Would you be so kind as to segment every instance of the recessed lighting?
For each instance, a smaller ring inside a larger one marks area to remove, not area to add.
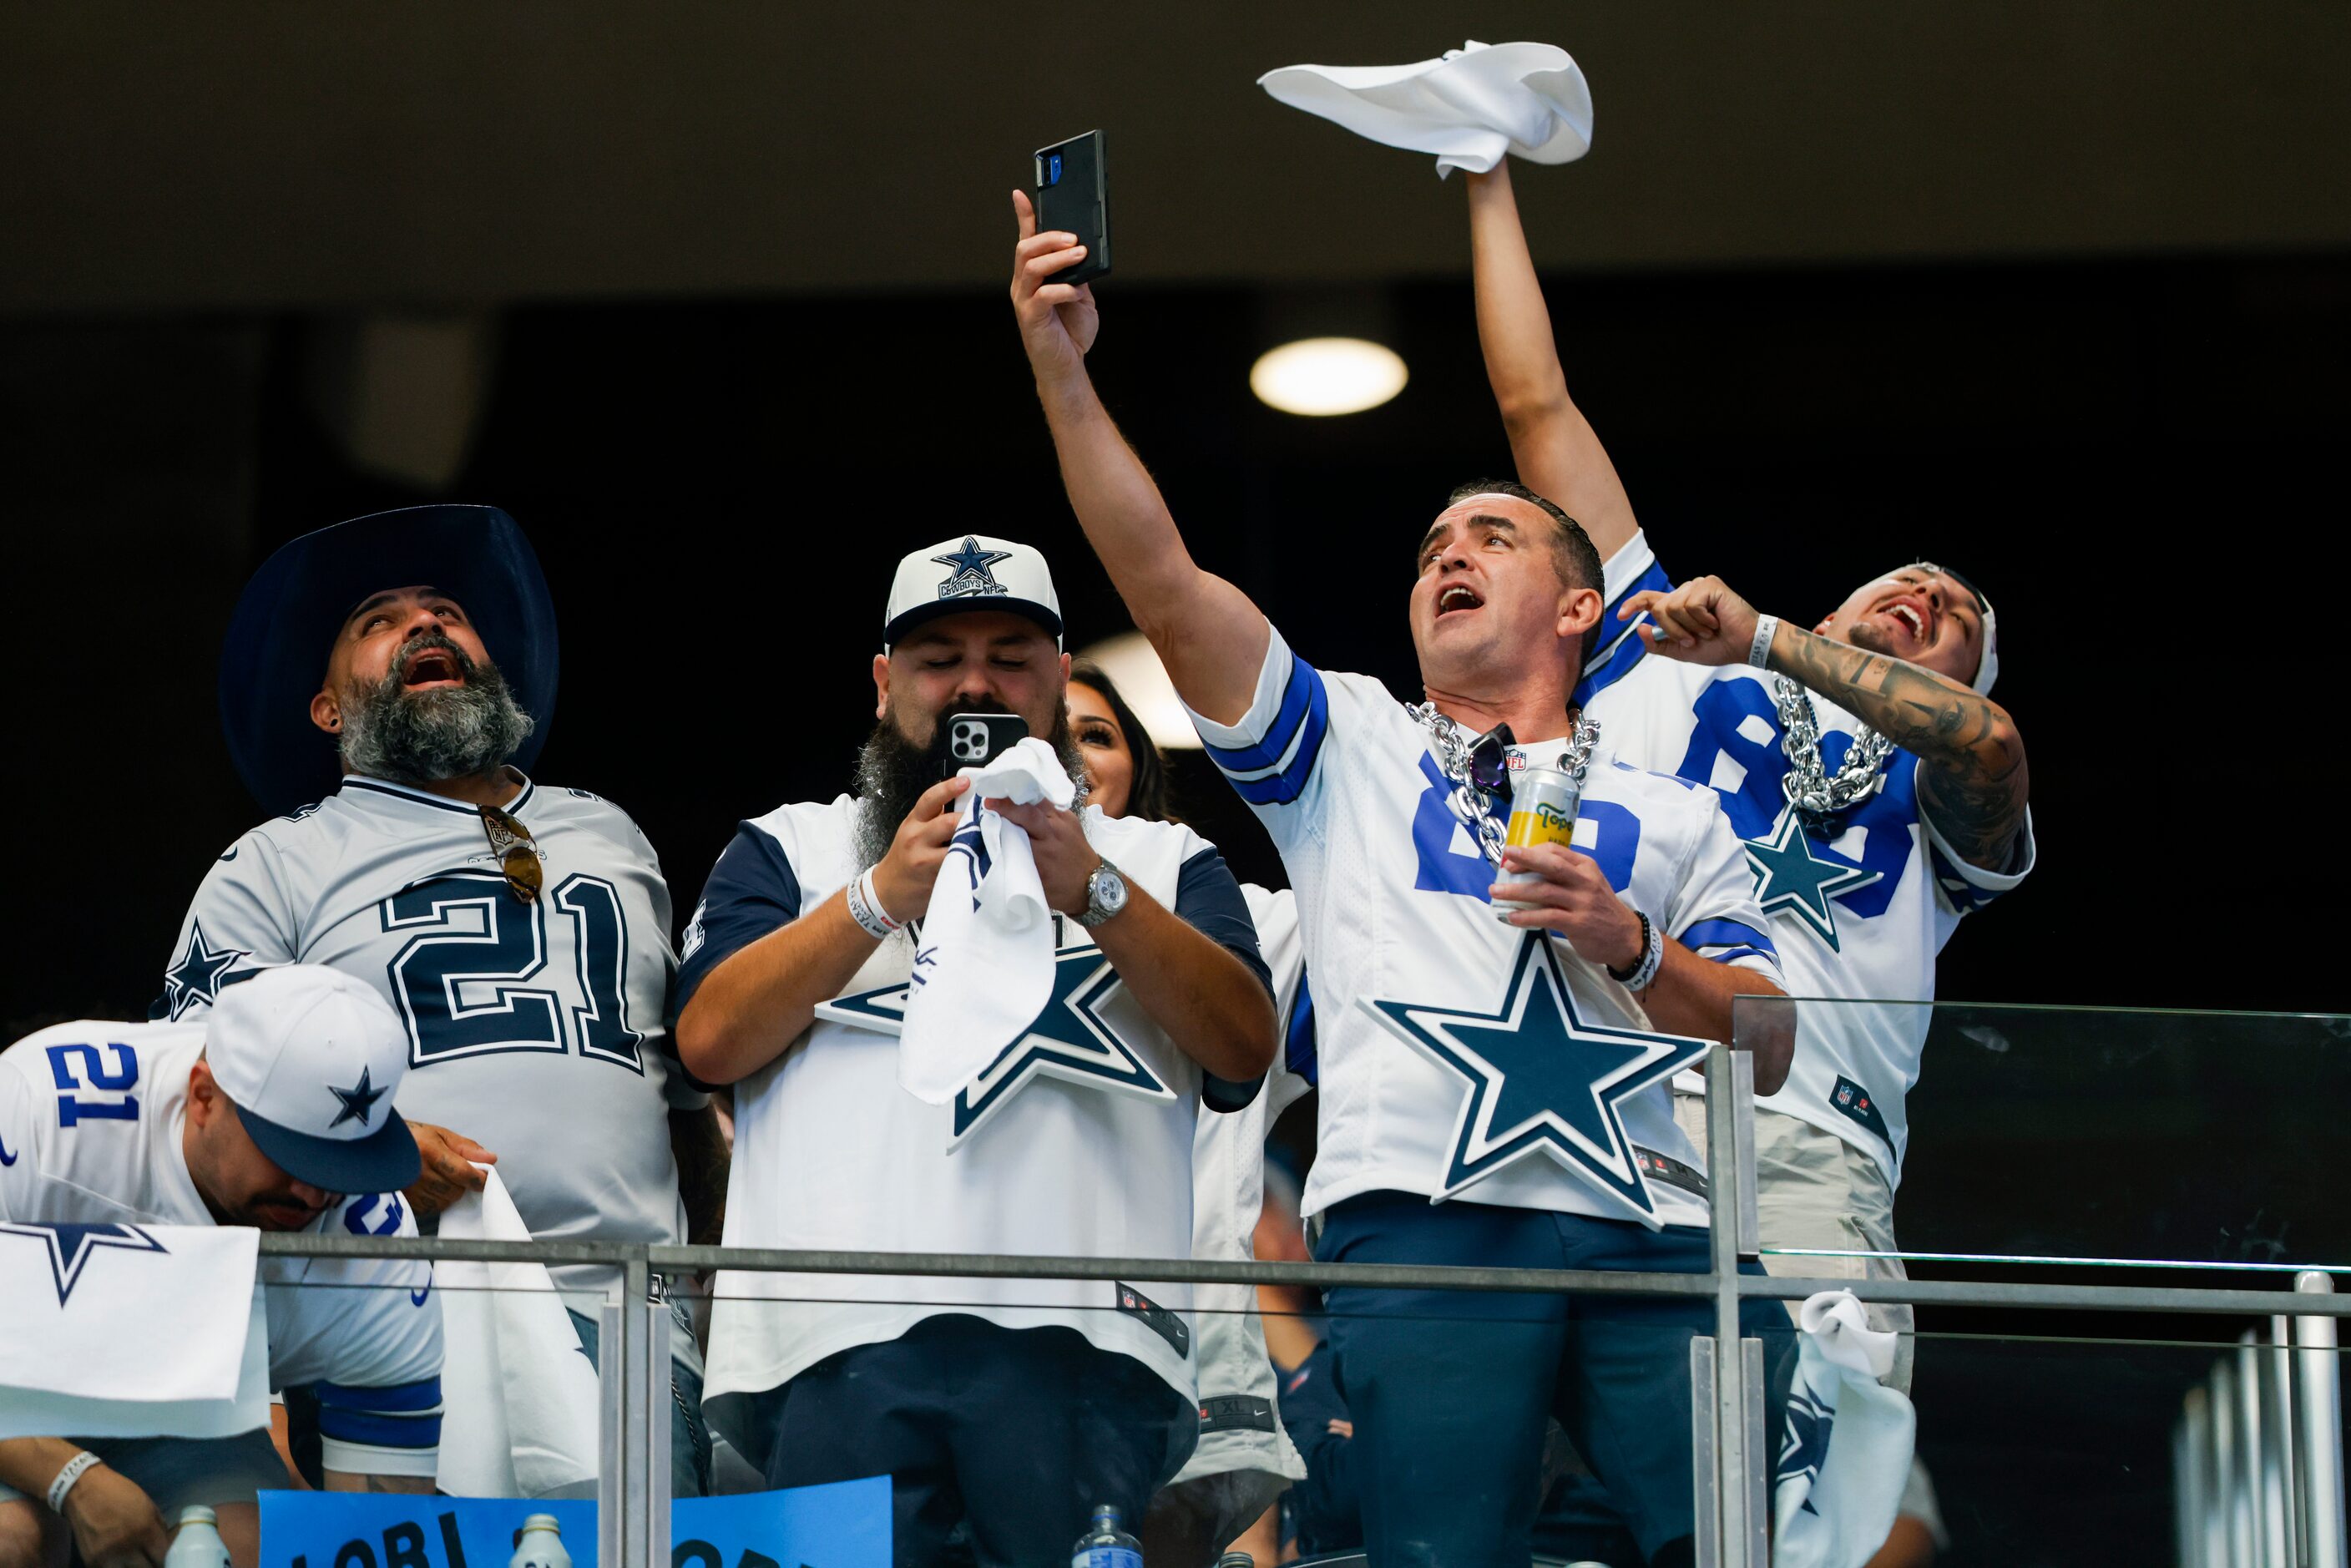
[[[1079,657],[1093,661],[1114,684],[1147,734],[1162,750],[1199,748],[1202,744],[1155,649],[1140,632],[1130,632],[1104,640],[1081,651]]]
[[[1381,344],[1357,338],[1327,337],[1296,340],[1270,350],[1256,361],[1249,377],[1252,392],[1268,405],[1287,413],[1312,416],[1332,416],[1364,411],[1392,400],[1406,383],[1407,369],[1399,355]]]

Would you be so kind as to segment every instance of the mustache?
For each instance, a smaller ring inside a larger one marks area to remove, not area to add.
[[[436,630],[420,634],[404,644],[395,656],[387,674],[387,682],[395,686],[403,684],[413,661],[424,652],[446,653],[456,665],[462,676],[470,681],[476,673],[476,664],[462,646],[445,633]]]

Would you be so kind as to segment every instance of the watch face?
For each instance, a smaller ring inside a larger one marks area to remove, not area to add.
[[[1092,875],[1088,891],[1091,914],[1097,919],[1105,919],[1119,913],[1127,903],[1128,890],[1122,874],[1106,862]]]

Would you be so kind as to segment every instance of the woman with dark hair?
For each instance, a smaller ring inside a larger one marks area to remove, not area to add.
[[[1132,816],[1156,821],[1172,820],[1166,768],[1159,750],[1105,671],[1091,660],[1073,659],[1068,679],[1067,699],[1071,728],[1086,763],[1090,784],[1089,801],[1112,817]]]
[[[1247,1546],[1265,1564],[1279,1555],[1269,1509],[1285,1486],[1304,1478],[1304,1464],[1280,1421],[1274,1375],[1251,1289],[1236,1285],[1195,1288],[1196,1357],[1203,1411],[1213,1409],[1190,1463],[1155,1497],[1139,1531],[1150,1568],[1207,1568],[1228,1544]],[[1264,1143],[1270,1122],[1307,1087],[1278,1061],[1262,1092],[1242,1111],[1203,1116],[1195,1140],[1195,1257],[1247,1260],[1261,1208]],[[1089,775],[1089,803],[1111,816],[1169,819],[1169,775],[1159,749],[1106,673],[1091,661],[1073,661],[1066,689],[1070,720]],[[1288,894],[1243,885],[1286,1025],[1301,977],[1296,918]]]

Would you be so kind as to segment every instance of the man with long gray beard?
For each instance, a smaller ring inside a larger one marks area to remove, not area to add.
[[[1059,605],[1043,556],[1011,541],[965,536],[907,555],[898,567],[873,666],[878,722],[860,758],[857,797],[788,805],[744,825],[715,867],[683,946],[677,1034],[682,1061],[703,1082],[736,1083],[737,1145],[724,1239],[734,1247],[1180,1259],[1191,1250],[1192,1153],[1197,1112],[1247,1105],[1275,1053],[1275,1012],[1241,891],[1215,848],[1177,824],[993,800],[981,807],[1024,830],[1054,926],[1050,994],[1035,1018],[974,1042],[985,1064],[935,1103],[902,1083],[900,1027],[917,973],[945,986],[960,937],[917,932],[939,875],[1005,876],[1017,839],[983,863],[971,848],[992,826],[963,812],[967,778],[944,779],[942,738],[958,715],[1015,714],[1083,781],[1066,713]],[[1031,1564],[1064,1555],[1097,1504],[1116,1506],[1129,1525],[1188,1455],[1199,1433],[1187,1292],[1100,1281],[722,1273],[716,1291],[708,1388],[712,1423],[778,1487],[889,1474],[897,1562],[932,1563],[963,1535],[979,1564]]]
[[[410,1066],[395,1102],[417,1134],[424,1172],[405,1196],[423,1219],[484,1182],[475,1165],[496,1162],[523,1220],[537,1238],[675,1243],[715,1218],[726,1157],[707,1097],[679,1071],[665,1026],[674,961],[669,896],[653,849],[624,811],[586,790],[546,788],[524,776],[544,739],[555,696],[559,653],[553,607],[534,551],[512,519],[492,507],[436,505],[367,516],[297,538],[272,555],[244,590],[225,645],[218,690],[232,760],[263,806],[280,814],[232,843],[206,875],[183,922],[154,1011],[176,1021],[205,1011],[241,969],[293,961],[337,967],[381,991],[405,1025]],[[671,1338],[674,1360],[674,1483],[678,1496],[705,1490],[709,1440],[700,1420],[699,1358],[681,1316]],[[552,1270],[591,1360],[598,1352],[596,1306],[615,1271],[578,1265]]]

